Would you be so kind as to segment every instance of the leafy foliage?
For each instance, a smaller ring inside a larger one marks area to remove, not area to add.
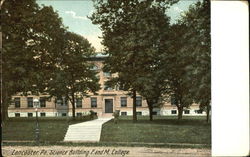
[[[179,111],[179,119],[181,119],[182,113],[183,108],[189,107],[193,102],[200,103],[201,108],[206,107],[208,110],[208,115],[209,113],[209,107],[211,99],[211,63],[210,58],[211,54],[210,41],[210,2],[206,0],[202,2],[198,1],[195,5],[191,6],[184,16],[175,24],[171,26],[170,33],[171,34],[169,40],[166,42],[170,42],[168,50],[165,54],[162,55],[163,62],[165,62],[166,71],[165,72],[166,76],[169,82],[169,93],[172,98]],[[209,119],[209,115],[207,116]]]
[[[185,47],[188,51],[193,52],[189,55],[193,56],[193,62],[187,67],[189,79],[188,81],[192,81],[192,87],[190,87],[191,91],[190,92],[194,97],[195,102],[200,104],[200,109],[206,109],[207,115],[207,120],[208,122],[211,100],[211,49],[210,26],[210,0],[205,0],[201,2],[197,2],[194,6],[190,7],[190,8],[185,17],[183,17],[182,23],[186,25],[189,31],[185,35],[185,39],[189,41]]]
[[[91,19],[94,24],[99,24],[103,33],[103,44],[105,47],[105,53],[109,56],[105,62],[105,70],[114,73],[118,73],[118,77],[110,81],[114,84],[117,83],[125,90],[132,92],[134,101],[133,106],[133,110],[134,120],[136,120],[136,110],[135,105],[136,91],[142,94],[151,95],[144,91],[145,80],[150,81],[153,75],[153,74],[146,75],[153,71],[156,66],[157,68],[158,54],[162,49],[162,43],[161,41],[167,30],[169,25],[169,18],[165,14],[166,9],[173,3],[177,1],[152,1],[154,0],[146,1],[135,0],[115,1],[105,1],[99,0],[95,2],[96,12],[93,13]]]
[[[4,92],[2,93],[3,99],[3,107],[2,118],[6,120],[8,105],[10,101],[11,95],[21,92],[25,94],[29,92],[36,93],[43,90],[44,88],[43,80],[48,78],[46,74],[53,68],[53,57],[57,52],[61,51],[61,39],[62,34],[65,30],[61,20],[56,12],[54,12],[52,7],[45,7],[40,8],[36,3],[35,0],[27,0],[23,1],[13,0],[3,1],[1,14],[4,22],[2,23],[3,39],[2,59],[1,61],[3,73],[2,74],[2,88]]]
[[[75,34],[68,32],[62,23],[61,19],[51,6],[49,7],[45,6],[39,7],[35,1],[36,0],[27,0],[23,1],[15,0],[9,0],[3,2],[1,15],[4,22],[2,25],[3,37],[3,55],[1,62],[3,73],[1,73],[3,85],[2,84],[3,93],[1,93],[3,98],[3,107],[2,118],[6,120],[8,106],[11,100],[11,96],[17,93],[30,94],[38,94],[45,91],[52,95],[65,94],[65,92],[69,92],[68,89],[74,89],[74,92],[81,92],[86,93],[86,89],[93,92],[99,89],[96,83],[98,79],[94,77],[95,72],[89,70],[91,66],[85,59],[93,54],[94,50],[87,40]]]
[[[94,49],[88,41],[88,40],[79,35],[74,33],[68,32],[64,36],[64,49],[60,52],[55,60],[57,61],[56,63],[57,67],[51,74],[51,78],[49,79],[48,84],[46,91],[52,96],[60,97],[65,96],[66,100],[70,100],[72,105],[72,109],[73,117],[75,117],[75,101],[77,97],[81,98],[91,92],[96,94],[96,91],[100,90],[100,85],[98,83],[99,79],[96,76],[96,72],[93,70],[91,70],[94,65],[89,62],[88,59],[94,56]]]

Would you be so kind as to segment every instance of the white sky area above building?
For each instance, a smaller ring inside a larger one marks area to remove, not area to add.
[[[81,35],[89,40],[89,41],[95,48],[97,52],[102,52],[103,47],[101,44],[101,40],[102,33],[98,26],[99,25],[96,25],[92,24],[91,20],[86,17],[90,16],[94,10],[93,3],[91,0],[74,1],[66,0],[36,0],[39,5],[51,6],[57,11],[59,15],[62,19],[63,23],[68,29],[69,31],[74,32]],[[182,0],[175,4],[169,9],[168,13],[171,18],[171,23],[174,23],[179,17],[180,19],[181,14],[188,10],[189,6],[194,3],[198,1],[196,0]]]

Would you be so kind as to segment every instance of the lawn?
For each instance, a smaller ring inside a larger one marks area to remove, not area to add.
[[[101,137],[101,142],[132,142],[155,143],[179,143],[202,144],[211,144],[211,125],[206,123],[205,117],[185,117],[179,122],[175,116],[156,116],[153,121],[149,121],[147,117],[143,116],[139,116],[137,124],[132,122],[132,117],[128,116],[121,116],[117,124],[114,124],[113,120],[107,122],[103,125]]]
[[[52,142],[63,141],[65,135],[69,125],[72,124],[81,122],[91,120],[90,116],[85,116],[87,117],[82,117],[77,119],[74,121],[68,118],[62,117],[51,118],[47,117],[39,118],[40,137],[40,141],[43,142]],[[36,121],[34,117],[30,118],[10,118],[4,125],[2,129],[2,140],[7,141],[34,141],[35,139],[35,135]]]

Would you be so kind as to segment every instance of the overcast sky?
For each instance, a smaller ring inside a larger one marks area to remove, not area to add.
[[[97,52],[101,52],[102,50],[101,39],[97,38],[102,34],[100,29],[99,29],[97,25],[93,25],[91,21],[86,17],[89,15],[94,11],[93,2],[90,0],[73,1],[67,0],[37,0],[37,4],[41,5],[43,4],[47,6],[51,6],[56,10],[63,21],[63,24],[68,27],[68,30],[74,32],[83,36],[88,39],[91,44],[95,47]],[[173,22],[180,17],[180,14],[184,11],[188,10],[189,5],[194,3],[198,1],[196,0],[183,0],[176,4],[171,7],[168,12],[171,18],[171,22]]]

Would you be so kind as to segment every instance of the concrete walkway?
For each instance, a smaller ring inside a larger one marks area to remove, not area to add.
[[[106,117],[104,118],[99,118],[95,120],[84,122],[76,124],[70,125],[65,136],[64,141],[76,141],[81,142],[79,141],[86,142],[96,142],[100,141],[100,137],[101,133],[102,125],[103,124],[113,118],[111,117]]]

